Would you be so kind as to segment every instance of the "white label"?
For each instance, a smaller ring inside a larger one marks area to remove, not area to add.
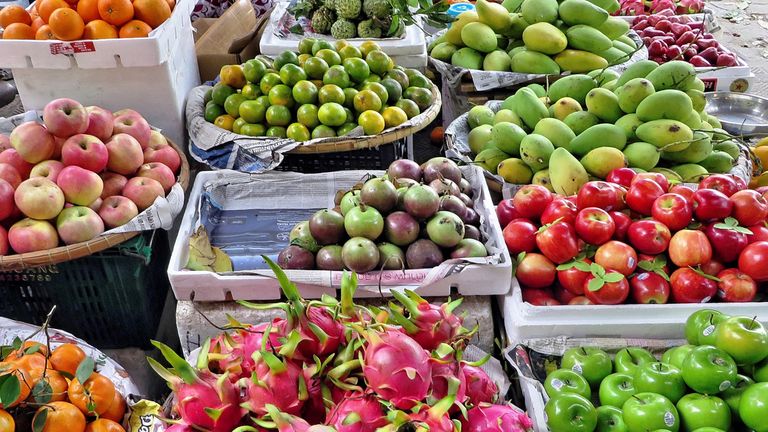
[[[577,373],[581,375],[583,371],[581,364],[577,363],[573,365],[572,370]]]
[[[664,422],[666,426],[671,427],[675,424],[675,418],[672,412],[668,411],[664,413]]]
[[[727,381],[723,381],[719,386],[719,389],[721,392],[726,390],[731,387],[732,383],[731,382],[726,380]]]
[[[715,329],[715,327],[714,325],[710,325],[705,328],[704,328],[702,332],[703,336],[709,336],[714,333]]]
[[[711,299],[712,298],[711,296],[707,296],[702,299],[700,303],[708,303]],[[713,328],[714,330],[714,326],[712,326]]]
[[[560,380],[556,378],[551,381],[551,386],[556,390],[560,390],[564,385],[563,381]]]

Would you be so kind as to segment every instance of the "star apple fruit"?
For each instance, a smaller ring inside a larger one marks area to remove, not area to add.
[[[720,300],[724,302],[750,302],[754,300],[757,294],[758,289],[757,284],[751,277],[737,269],[726,269],[717,274],[718,280],[719,278],[717,295]]]
[[[87,206],[95,200],[100,197],[103,189],[103,182],[100,176],[94,172],[75,165],[70,165],[62,169],[57,178],[57,184],[64,194],[66,201],[77,206]]]
[[[503,231],[503,235],[505,242],[510,254],[514,256],[522,252],[533,252],[536,248],[536,235],[539,227],[535,225],[526,219],[516,219],[507,224]]]
[[[16,210],[14,194],[14,190],[13,186],[6,181],[0,178],[0,222],[4,221],[4,220],[13,215]]]
[[[120,195],[128,180],[126,177],[120,174],[109,172],[105,172],[100,175],[102,179],[103,183],[103,188],[101,198],[104,199],[110,196]]]
[[[102,220],[97,213],[88,207],[80,206],[73,206],[75,207],[65,208],[58,216],[56,222],[57,229],[59,236],[64,243],[68,245],[88,241],[96,237],[104,232],[104,225]]]
[[[693,199],[694,215],[697,220],[703,222],[708,222],[714,220],[720,220],[730,216],[733,208],[733,202],[725,195],[721,192],[713,189],[700,189],[695,191]]]
[[[651,215],[654,202],[665,193],[663,189],[655,180],[647,178],[639,178],[636,176],[626,195],[626,202],[628,207],[632,210],[642,215],[647,216]]]
[[[166,143],[165,138],[158,132],[163,141],[159,141],[159,139],[155,139],[155,131],[153,131],[148,148],[144,149],[143,155],[145,163],[154,162],[158,162],[163,163],[170,168],[174,173],[178,172],[181,165],[181,159],[178,152],[173,147]]]
[[[755,381],[744,375],[738,374],[735,382],[733,386],[721,393],[721,396],[729,407],[733,418],[738,418],[739,414],[739,405],[743,392],[751,385],[755,383]]]
[[[155,179],[161,184],[166,195],[176,183],[176,179],[174,174],[168,167],[161,163],[157,162],[145,164],[139,168],[136,174],[137,177],[143,177]]]
[[[43,177],[53,182],[56,182],[57,178],[64,166],[62,162],[55,160],[47,160],[41,162],[34,166],[30,174],[30,178],[37,177]]]
[[[24,160],[15,149],[8,149],[0,153],[0,163],[5,163],[10,165],[15,168],[20,175],[23,180],[28,178],[32,168],[34,167],[34,165]]]
[[[692,203],[695,191],[691,188],[682,184],[678,184],[671,187],[669,191],[671,193],[675,193],[684,197],[690,203]]]
[[[754,430],[754,432],[768,432],[768,422],[765,421],[768,417],[768,383],[763,382],[751,385],[743,392],[739,405],[739,414],[742,421],[746,426]]]
[[[580,263],[567,263],[560,265],[561,269],[557,269],[557,278],[559,283],[564,289],[573,294],[578,296],[583,295],[583,290],[584,282],[591,274],[589,270],[589,265],[592,261],[585,257]]]
[[[89,106],[85,108],[88,115],[88,126],[85,133],[96,137],[102,141],[108,140],[113,134],[114,122],[114,118],[111,112],[98,106]]]
[[[710,301],[717,293],[717,282],[704,276],[703,272],[697,271],[688,267],[682,267],[674,271],[670,277],[671,298],[674,303],[705,303]]]
[[[670,365],[680,369],[685,358],[695,346],[687,344],[671,348],[666,351],[665,352],[662,357],[662,363]]]
[[[575,223],[577,212],[576,204],[569,200],[561,197],[562,198],[554,198],[547,206],[541,215],[540,220],[541,224],[544,225],[552,223],[556,221],[560,221],[571,224]]]
[[[654,219],[667,226],[670,231],[677,231],[686,227],[692,222],[693,206],[684,196],[676,193],[667,193],[658,197],[654,202],[651,210],[651,214]]]
[[[674,366],[664,363],[654,361],[638,366],[633,376],[635,387],[638,393],[648,392],[660,394],[675,404],[686,392],[686,387],[681,370]]]
[[[613,237],[614,240],[625,241],[628,229],[632,222],[632,219],[625,213],[617,211],[612,211],[608,213],[614,221],[615,229]]]
[[[759,224],[748,227],[752,234],[747,234],[748,242],[750,244],[759,241],[768,241],[768,227],[763,224]]]
[[[699,182],[698,189],[713,189],[718,191],[729,197],[740,190],[738,185],[732,176],[721,174],[712,174],[705,177]]]
[[[620,372],[634,374],[638,367],[647,363],[653,363],[657,361],[655,357],[646,349],[637,347],[628,347],[622,349],[616,353],[614,360],[615,368],[616,372]]]
[[[661,186],[665,194],[669,189],[669,183],[668,179],[664,175],[660,173],[650,172],[645,173],[639,173],[634,177],[632,183],[630,184],[630,188],[633,182],[634,183],[642,179],[649,179],[654,181]]]
[[[37,177],[23,181],[15,191],[14,196],[16,207],[26,216],[33,219],[44,220],[52,219],[56,217],[64,207],[65,199],[62,190],[54,183],[47,179],[41,177]]]
[[[5,163],[0,163],[0,178],[8,183],[15,188],[22,182],[21,176],[18,172],[12,165]]]
[[[8,240],[11,247],[15,252],[20,254],[45,250],[52,249],[58,246],[59,239],[55,228],[48,221],[25,218],[12,225],[8,232]]]
[[[752,243],[743,249],[739,256],[738,263],[738,268],[753,279],[758,282],[768,281],[768,241],[761,241]]]
[[[627,432],[628,430],[624,423],[622,410],[613,406],[602,406],[597,408],[597,425],[596,432]]]
[[[644,254],[655,255],[659,254],[667,250],[671,237],[670,229],[662,223],[652,219],[645,219],[633,222],[628,229],[627,236],[632,246],[639,252]]]
[[[593,404],[587,399],[580,395],[573,393],[563,393],[549,399],[545,406],[545,413],[547,417],[547,424],[551,432],[593,432],[597,425],[597,412]]]
[[[130,135],[121,133],[115,135],[105,144],[108,151],[108,161],[107,166],[108,170],[119,174],[128,175],[133,175],[144,162],[143,152],[138,141]]]
[[[670,241],[668,251],[669,256],[672,262],[679,267],[697,266],[709,262],[712,258],[712,247],[706,235],[700,231],[684,229],[677,232],[673,235]]]
[[[502,199],[496,207],[496,213],[502,228],[505,228],[511,221],[520,217],[519,213],[518,213],[514,207],[513,200],[511,199]],[[146,162],[148,151],[154,151],[151,146],[144,151],[145,159]]]
[[[734,316],[722,322],[717,326],[715,338],[715,346],[727,353],[734,359],[738,365],[749,365],[757,363],[768,357],[768,333],[765,328],[757,319],[744,316]]]
[[[113,124],[113,134],[127,134],[135,138],[141,146],[142,151],[148,147],[151,136],[151,129],[147,121],[139,115],[135,115],[130,113],[126,113],[114,117]]]
[[[667,303],[671,292],[669,282],[659,275],[653,272],[640,272],[633,276],[629,279],[630,291],[633,299],[640,304],[663,304]]]
[[[10,246],[8,242],[8,233],[7,231],[4,227],[0,226],[0,256],[4,256],[8,254]]]
[[[715,394],[724,391],[730,387],[735,383],[737,372],[737,367],[735,361],[727,353],[720,349],[713,346],[705,345],[694,347],[683,362],[682,368],[682,375],[686,385],[696,392],[704,394]]]
[[[536,235],[536,244],[541,252],[552,261],[558,265],[571,260],[578,255],[580,249],[576,234],[573,226],[564,222],[557,222],[552,224],[543,226],[539,229]]]
[[[678,432],[680,425],[679,415],[674,404],[663,396],[655,393],[638,393],[627,400],[622,408],[624,421],[630,432],[645,432],[663,429]]]
[[[607,270],[614,270],[628,277],[637,267],[638,259],[636,252],[632,247],[620,241],[612,240],[600,246],[597,250],[594,257],[595,262]]]
[[[613,373],[604,378],[600,384],[598,393],[600,404],[609,406],[622,407],[624,403],[628,399],[637,393],[634,383],[634,379],[631,374],[623,373]]]
[[[598,348],[590,347],[569,348],[564,354],[561,361],[561,369],[569,369],[580,374],[589,382],[591,387],[598,387],[601,381],[612,372],[612,362],[610,356],[604,351]]]
[[[54,155],[55,145],[53,137],[44,126],[36,122],[25,122],[18,126],[11,132],[10,137],[12,147],[16,150],[23,160],[29,163],[34,164],[51,158]]]
[[[67,138],[73,135],[84,133],[88,127],[88,114],[85,108],[78,102],[74,100],[66,98],[60,98],[50,102],[43,108],[43,122],[50,133],[58,137]]]
[[[585,296],[581,295],[583,296],[577,296],[572,298],[568,303],[568,305],[594,305],[594,303]]]
[[[513,198],[513,204],[518,213],[523,217],[532,219],[536,219],[540,217],[545,209],[554,198],[552,193],[542,185],[525,185],[519,189]]]
[[[106,167],[108,162],[108,150],[104,143],[98,138],[94,136],[85,134],[78,134],[67,139],[63,145],[61,151],[61,160],[65,166],[73,165],[78,166],[96,173],[103,171]]]
[[[580,210],[576,217],[574,226],[577,234],[581,239],[588,243],[595,245],[600,245],[610,240],[614,233],[615,229],[615,224],[610,216],[606,211],[596,207],[587,207]]]
[[[724,400],[716,396],[711,396],[693,393],[684,396],[678,401],[676,405],[684,431],[692,432],[704,427],[712,427],[724,430],[729,430],[731,425],[731,413],[730,409]]]
[[[556,275],[555,265],[547,258],[543,255],[538,253],[526,253],[519,263],[515,272],[515,276],[521,285],[532,288],[542,288],[551,286],[554,282]]]
[[[617,168],[610,171],[606,177],[606,181],[612,183],[618,184],[622,186],[627,188],[630,186],[633,179],[637,173],[630,168]]]
[[[589,384],[584,377],[574,371],[565,369],[558,369],[547,375],[544,383],[544,387],[549,398],[561,393],[576,393],[590,400],[591,396],[591,389]]]
[[[144,177],[135,177],[128,180],[122,192],[122,195],[132,200],[137,206],[140,212],[150,207],[154,202],[156,198],[165,196],[162,185],[157,181],[153,179]]]
[[[596,207],[608,211],[617,211],[624,208],[624,204],[619,195],[617,188],[610,183],[602,181],[589,181],[582,186],[576,197],[576,204],[578,209],[590,207]]]
[[[732,214],[738,221],[740,225],[745,226],[755,225],[764,221],[768,215],[768,200],[756,191],[749,189],[741,190],[733,194],[730,198],[733,206]]]

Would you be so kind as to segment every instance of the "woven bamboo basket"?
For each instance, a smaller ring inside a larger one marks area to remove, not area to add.
[[[138,235],[141,232],[126,232],[99,236],[89,241],[66,246],[62,246],[47,250],[4,256],[0,256],[0,271],[6,271],[19,270],[46,265],[51,265],[84,257],[118,245]],[[190,172],[189,164],[183,151],[176,143],[166,137],[168,142],[180,156],[181,162],[178,178],[178,182],[186,193],[189,184]]]

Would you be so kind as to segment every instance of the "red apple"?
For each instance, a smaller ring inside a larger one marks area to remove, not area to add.
[[[704,303],[708,302],[716,295],[717,289],[717,282],[704,276],[693,269],[686,267],[675,270],[670,277],[671,292],[673,302],[678,303]]]
[[[0,223],[12,215],[16,210],[14,199],[14,190],[13,186],[4,180],[0,179]]]
[[[115,134],[120,134],[124,133],[130,135],[136,139],[141,146],[142,150],[148,147],[151,135],[151,129],[145,118],[129,113],[115,116],[113,123],[114,127],[113,132]]]
[[[732,268],[721,271],[717,276],[719,280],[718,285],[717,297],[722,301],[727,302],[749,302],[753,301],[757,294],[757,284],[750,276],[737,269]]]
[[[33,164],[49,159],[54,155],[55,145],[53,137],[44,126],[36,122],[25,122],[18,126],[12,131],[10,136],[11,144],[24,161]]]
[[[155,138],[155,130],[152,134],[149,145],[143,152],[145,163],[154,162],[158,162],[163,163],[170,168],[174,173],[178,172],[181,165],[181,159],[178,152],[171,146],[165,143],[165,139],[161,134],[157,133],[163,141]]]
[[[56,224],[59,236],[64,243],[68,245],[88,241],[96,237],[104,232],[104,225],[102,220],[96,212],[89,207],[81,206],[75,206],[73,207],[64,209],[57,218]]]
[[[107,228],[114,228],[125,224],[138,215],[138,209],[133,201],[123,196],[115,195],[104,199],[98,211],[98,213]]]
[[[540,185],[525,185],[519,189],[513,198],[513,203],[515,208],[522,217],[534,219],[538,219],[549,204],[553,199],[552,193],[547,189]]]
[[[48,222],[44,220],[36,220],[28,218],[19,221],[12,225],[8,232],[8,240],[11,247],[16,253],[25,253],[51,249],[58,246],[58,236],[55,228]]]
[[[62,191],[67,202],[71,203],[77,206],[87,206],[95,200],[100,197],[103,189],[103,182],[100,176],[93,172],[75,165],[71,165],[62,169],[57,179],[56,183]]]
[[[686,230],[679,231],[673,235],[670,241],[668,252],[670,258],[673,263],[679,267],[697,266],[709,262],[712,257],[712,248],[706,235],[702,231]]]
[[[626,278],[614,270],[606,269],[606,276],[611,275],[620,275],[621,279],[615,282],[605,281],[596,288],[594,280],[598,278],[592,274],[584,281],[584,295],[595,304],[610,305],[621,304],[626,300],[629,294],[629,284]]]
[[[652,219],[637,220],[631,224],[628,230],[627,234],[630,244],[640,253],[651,255],[656,255],[662,253],[667,250],[671,237],[670,230],[662,223]]]
[[[51,157],[52,160],[60,160],[61,158],[61,150],[66,140],[65,138],[54,137],[54,152],[52,156]]]
[[[533,252],[536,248],[536,235],[538,227],[526,219],[520,219],[512,220],[503,230],[503,236],[507,247],[509,251],[513,256],[523,252]]]
[[[4,227],[0,226],[0,256],[2,256],[7,255],[9,251],[8,234],[7,230]]]
[[[694,214],[697,220],[704,222],[715,220],[724,219],[731,215],[733,204],[729,198],[719,191],[712,189],[699,189],[694,194],[693,200]]]
[[[24,160],[15,149],[8,149],[0,153],[0,163],[5,163],[10,165],[14,167],[21,176],[23,180],[28,178],[31,171],[34,165]]]
[[[552,293],[548,290],[540,289],[527,288],[523,288],[522,293],[523,301],[527,302],[535,306],[551,306],[560,305],[560,303],[554,298]]]
[[[96,106],[89,106],[85,108],[88,115],[88,126],[85,133],[96,137],[102,141],[108,140],[113,134],[114,123],[114,118],[111,112],[100,107]]]
[[[46,220],[55,218],[61,211],[65,202],[63,193],[57,185],[49,180],[41,177],[36,177],[23,181],[15,191],[14,196],[16,207],[26,216],[33,219]]]
[[[670,295],[670,285],[662,276],[653,272],[640,272],[629,279],[630,288],[633,299],[638,303],[643,304],[662,304],[667,303]]]
[[[763,222],[768,216],[768,200],[756,191],[749,189],[738,191],[731,196],[730,200],[733,204],[732,214],[738,221],[741,226],[748,226],[757,224]]]
[[[162,185],[157,181],[153,179],[144,177],[134,177],[127,182],[122,192],[123,196],[133,200],[140,212],[151,206],[157,197],[164,197],[164,193]]]
[[[585,296],[577,296],[573,298],[568,302],[568,305],[594,305],[594,303]]]
[[[569,268],[557,271],[557,278],[561,287],[575,295],[579,295],[583,294],[583,287],[584,281],[591,273],[585,270],[580,270],[575,264]],[[584,266],[588,266],[592,261],[587,258],[582,260]]]
[[[55,160],[48,160],[39,163],[35,165],[30,173],[30,178],[37,177],[43,177],[55,183],[61,171],[64,167],[64,164],[59,161]]]
[[[515,209],[512,199],[503,199],[496,207],[496,213],[500,223],[502,229],[506,227],[511,221],[520,217],[519,213]],[[144,151],[145,159],[148,151],[155,151],[149,148]]]
[[[684,197],[689,203],[692,202],[695,191],[691,188],[682,184],[678,184],[671,187],[669,191],[671,193],[675,193]]]
[[[748,241],[746,233],[740,232],[741,227],[732,226],[726,223],[716,223],[712,222],[703,229],[712,247],[714,256],[727,263],[732,262],[737,260],[742,250],[748,245]]]
[[[556,275],[555,265],[543,255],[536,253],[527,253],[519,263],[515,272],[515,276],[522,286],[534,288],[542,288],[551,286],[554,282]]]
[[[754,225],[747,228],[753,233],[747,235],[748,243],[750,244],[759,241],[768,241],[768,227],[764,224],[757,224],[759,225]]]
[[[552,223],[558,220],[571,224],[575,222],[577,211],[577,206],[572,201],[562,197],[558,197],[553,199],[545,209],[540,218],[541,224],[544,225]]]
[[[637,267],[638,259],[636,252],[632,247],[620,241],[613,240],[604,244],[597,249],[594,258],[595,262],[607,270],[614,270],[628,277]]]
[[[51,101],[44,107],[43,114],[43,120],[48,131],[52,134],[59,137],[67,138],[73,135],[84,133],[88,127],[88,114],[85,108],[78,102],[73,99],[62,98]],[[47,157],[40,160],[49,159]]]
[[[654,181],[661,186],[665,194],[669,189],[669,182],[667,178],[663,174],[659,173],[651,172],[647,172],[645,173],[638,173],[633,179],[633,183],[641,179],[650,179]]]
[[[676,193],[667,193],[662,195],[654,201],[651,213],[654,219],[664,224],[672,231],[676,231],[685,228],[691,223],[693,212],[693,206],[685,197]]]
[[[155,179],[161,184],[166,194],[167,194],[176,183],[176,179],[174,174],[168,167],[161,163],[157,162],[153,162],[141,166],[136,174],[137,177],[143,177]]]
[[[655,181],[649,178],[639,178],[640,173],[635,178],[626,195],[626,202],[629,208],[636,212],[646,216],[651,216],[654,201],[664,194],[663,188]]]
[[[126,177],[120,174],[109,172],[101,173],[101,177],[103,181],[103,187],[101,197],[103,199],[107,197],[116,195],[120,195],[128,180]]]
[[[624,207],[620,199],[617,189],[610,183],[602,181],[590,181],[583,185],[577,194],[576,203],[579,210],[588,207],[596,207],[607,211],[620,210]]]
[[[143,163],[144,158],[142,150],[138,141],[130,135],[122,133],[113,136],[106,144],[108,152],[108,162],[107,167],[110,171],[125,175],[133,175]]]
[[[536,243],[540,251],[548,258],[556,264],[560,264],[571,260],[578,255],[580,249],[578,240],[573,226],[564,222],[557,222],[552,224],[543,226],[538,232],[536,236]]]
[[[0,134],[0,152],[1,152],[7,149],[12,148],[9,136],[4,134]]]
[[[631,218],[626,213],[622,212],[615,211],[611,211],[609,214],[614,221],[615,229],[613,239],[621,241],[624,241],[626,238],[627,231],[632,222]]]
[[[702,272],[708,275],[715,276],[727,267],[719,261],[715,259],[712,259],[708,262],[700,265],[699,268]]]
[[[575,295],[562,287],[563,286],[555,285],[554,290],[553,288],[554,294],[553,292],[555,298],[559,303],[563,304],[567,304],[577,295]]]
[[[758,282],[768,281],[768,242],[764,241],[759,241],[748,245],[740,254],[738,262],[738,268]]]
[[[702,179],[699,183],[699,189],[712,189],[717,190],[729,197],[740,190],[735,180],[730,176],[722,174],[712,174]]]
[[[632,180],[636,174],[636,172],[630,168],[618,168],[609,172],[608,176],[606,177],[606,181],[612,183],[618,184],[624,187],[628,188],[631,184]]]
[[[75,165],[96,173],[103,171],[107,165],[109,155],[105,144],[98,138],[94,136],[85,134],[79,134],[73,136],[66,140],[61,149],[61,159],[65,166]]]
[[[579,237],[588,243],[595,245],[600,245],[610,240],[615,231],[615,224],[613,220],[606,211],[596,207],[586,207],[577,214],[574,226],[575,230]]]
[[[4,180],[10,184],[15,189],[22,181],[21,176],[15,168],[9,164],[5,163],[0,163],[0,179]]]

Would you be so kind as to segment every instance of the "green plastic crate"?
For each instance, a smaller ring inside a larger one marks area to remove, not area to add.
[[[52,321],[53,327],[65,330],[100,348],[148,347],[150,339],[155,337],[170,284],[167,277],[166,269],[170,255],[167,234],[163,229],[143,233],[118,246],[87,257],[59,264],[18,271],[0,272],[0,316],[37,324],[41,324],[53,304],[58,306]]]

